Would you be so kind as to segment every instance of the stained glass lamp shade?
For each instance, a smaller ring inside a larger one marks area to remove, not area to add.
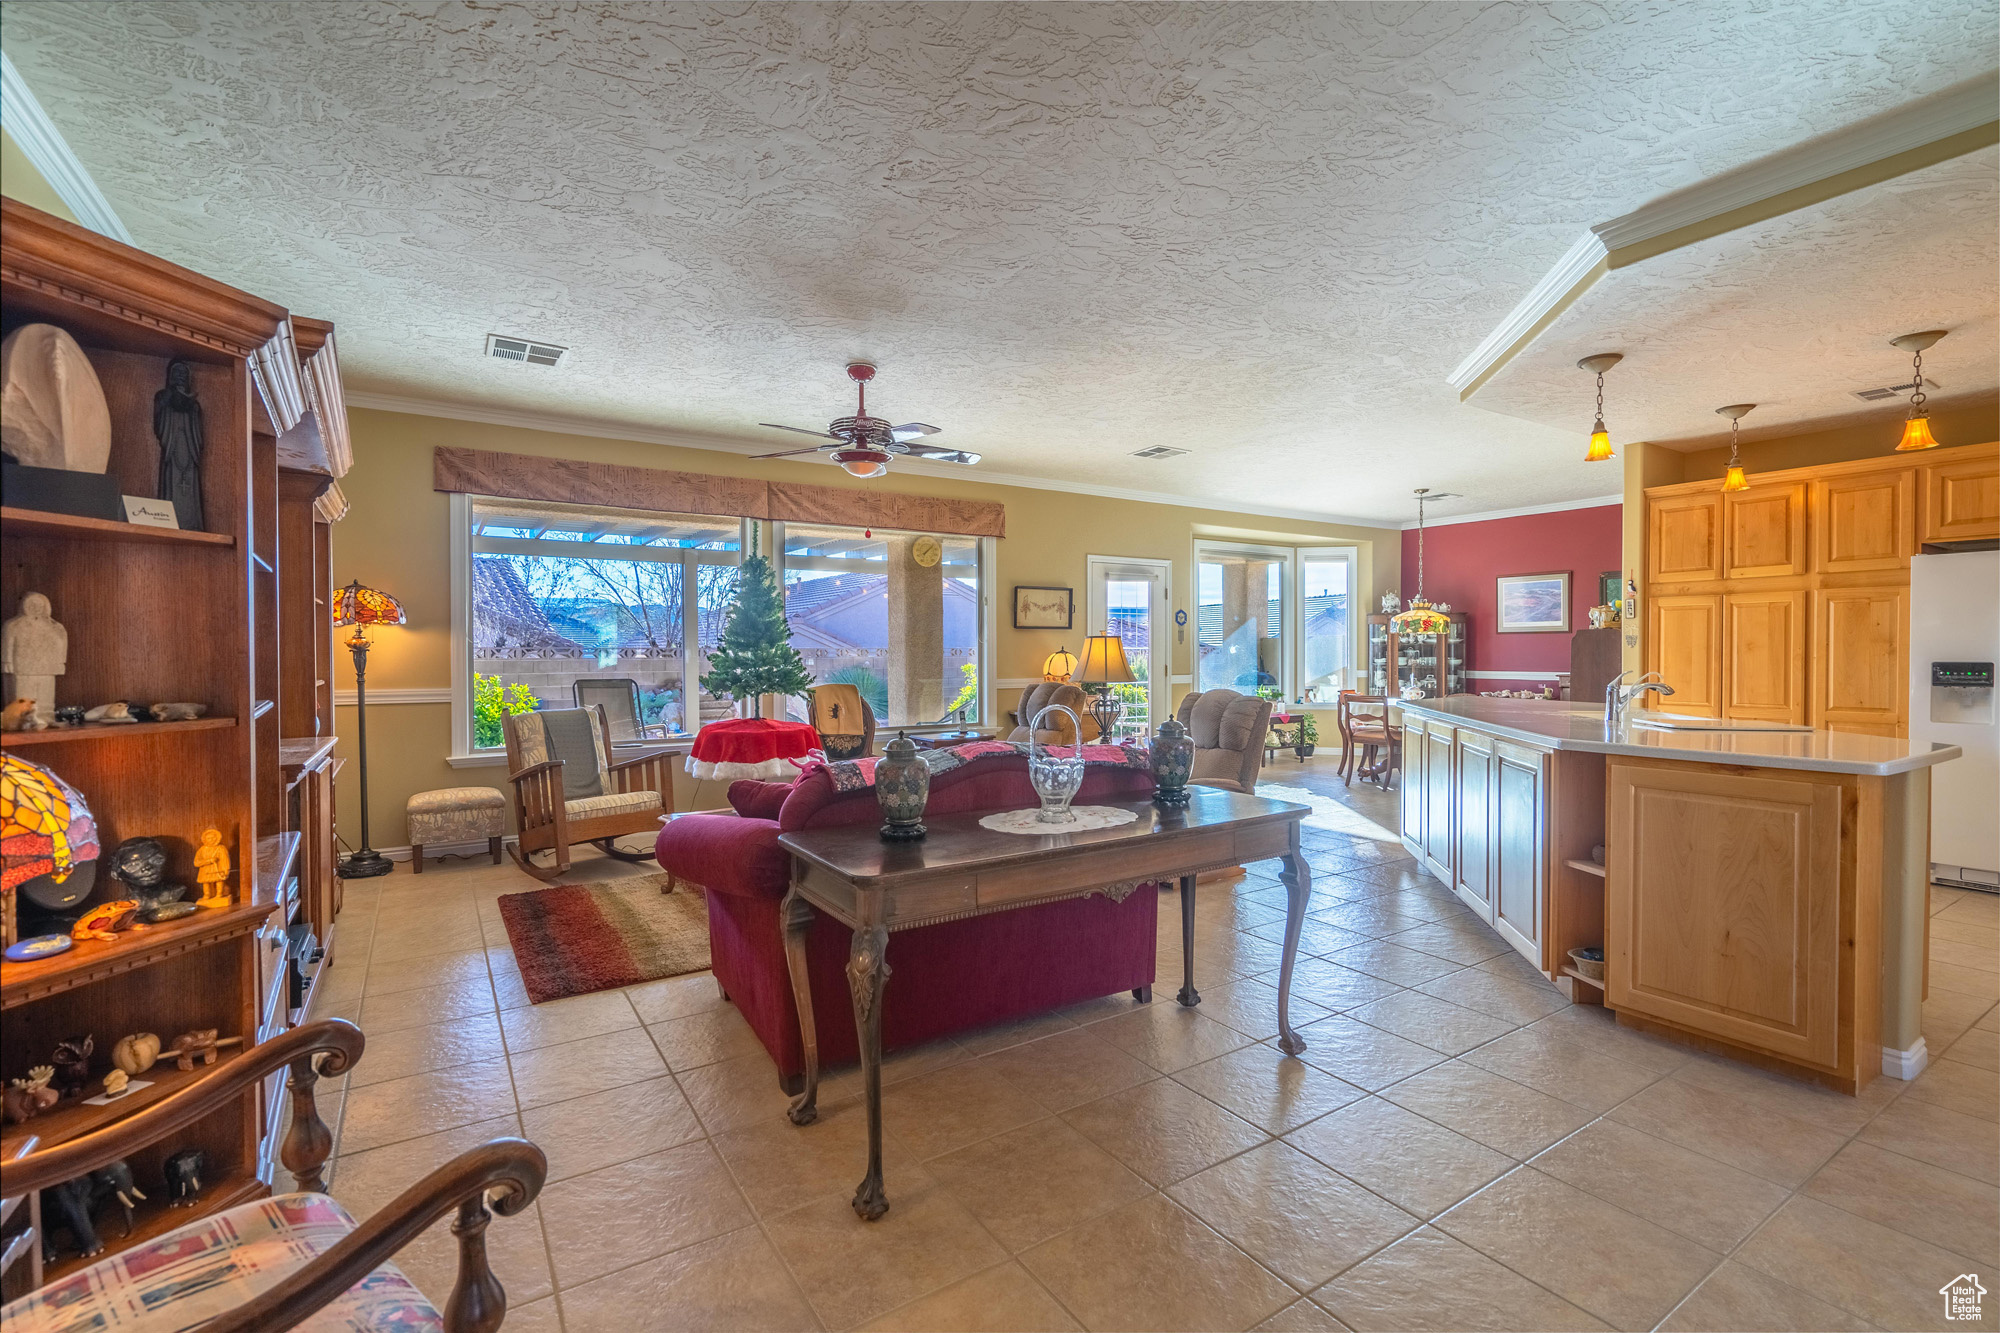
[[[1449,617],[1437,611],[1426,599],[1419,595],[1413,599],[1409,608],[1391,619],[1391,627],[1398,636],[1442,634],[1448,632],[1451,623]]]
[[[339,626],[401,625],[406,623],[407,617],[399,601],[391,595],[361,584],[356,580],[336,592],[334,604],[334,625]]]
[[[95,821],[83,797],[50,770],[10,754],[0,755],[0,888],[21,894],[45,909],[56,909],[80,901],[94,883],[94,864],[99,851]]]

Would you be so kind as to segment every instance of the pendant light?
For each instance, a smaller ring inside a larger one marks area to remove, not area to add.
[[[1622,360],[1622,354],[1606,353],[1585,357],[1577,363],[1580,368],[1595,374],[1597,391],[1596,416],[1585,461],[1590,462],[1608,461],[1615,458],[1603,418],[1604,373]]]
[[[1450,622],[1448,617],[1434,609],[1423,594],[1424,578],[1424,508],[1429,492],[1428,488],[1416,488],[1415,493],[1419,507],[1418,526],[1419,539],[1418,560],[1418,588],[1408,608],[1391,619],[1390,627],[1397,636],[1442,634],[1449,630]]]
[[[1731,418],[1731,447],[1728,467],[1722,488],[1725,493],[1746,490],[1749,484],[1740,461],[1738,430],[1740,418],[1755,408],[1756,404],[1736,404],[1716,409],[1717,413]]]
[[[1931,434],[1922,371],[1922,353],[1947,334],[1943,329],[1905,335],[1891,340],[1891,345],[1911,353],[1913,358],[1912,396],[1902,436],[1896,447],[1896,452],[1913,452],[1938,447],[1940,442]]]

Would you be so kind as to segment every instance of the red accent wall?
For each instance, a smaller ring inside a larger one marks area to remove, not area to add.
[[[1502,576],[1570,570],[1572,631],[1588,627],[1588,608],[1598,603],[1598,576],[1622,566],[1622,505],[1611,505],[1426,528],[1424,590],[1431,602],[1445,602],[1471,616],[1471,669],[1479,671],[1527,670],[1567,671],[1571,663],[1569,634],[1496,633],[1496,579]],[[1406,601],[1417,593],[1417,531],[1411,528],[1402,533],[1402,594]],[[1538,682],[1483,679],[1472,682],[1473,691],[1528,687]]]

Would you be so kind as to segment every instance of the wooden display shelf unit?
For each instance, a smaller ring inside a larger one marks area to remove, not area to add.
[[[15,1144],[29,1137],[38,1138],[45,1149],[108,1126],[180,1089],[210,1070],[241,1056],[241,1047],[220,1051],[215,1065],[196,1064],[192,1070],[180,1071],[172,1055],[164,1053],[152,1068],[134,1077],[133,1083],[146,1082],[147,1086],[103,1105],[87,1105],[88,1097],[80,1097],[63,1103],[23,1125],[9,1125],[0,1130],[0,1160],[11,1158]],[[90,1097],[102,1092],[101,1082],[94,1080],[86,1091]]]
[[[107,1253],[142,1245],[201,1217],[261,1198],[271,1192],[269,1184],[251,1170],[237,1170],[217,1179],[204,1179],[202,1193],[192,1206],[173,1207],[165,1197],[164,1188],[157,1193],[148,1190],[149,1197],[136,1208],[133,1228],[129,1238],[121,1234],[110,1210],[99,1214],[97,1220],[100,1239],[105,1243]],[[99,1261],[102,1256],[85,1259],[71,1252],[43,1271],[43,1282],[56,1282]]]
[[[0,505],[0,535],[10,538],[25,537],[49,537],[83,541],[103,541],[230,548],[235,545],[235,537],[228,533],[168,529],[137,524]]]
[[[54,728],[45,731],[10,733],[0,736],[0,746],[8,749],[63,743],[101,742],[138,737],[231,728],[239,724],[233,715],[163,723],[87,723],[80,727]]]

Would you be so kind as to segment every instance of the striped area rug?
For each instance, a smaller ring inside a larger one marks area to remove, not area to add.
[[[498,904],[526,990],[534,1004],[707,969],[711,962],[705,896],[698,890],[685,887],[663,894],[669,875],[656,874],[626,879],[557,886],[501,897]]]

